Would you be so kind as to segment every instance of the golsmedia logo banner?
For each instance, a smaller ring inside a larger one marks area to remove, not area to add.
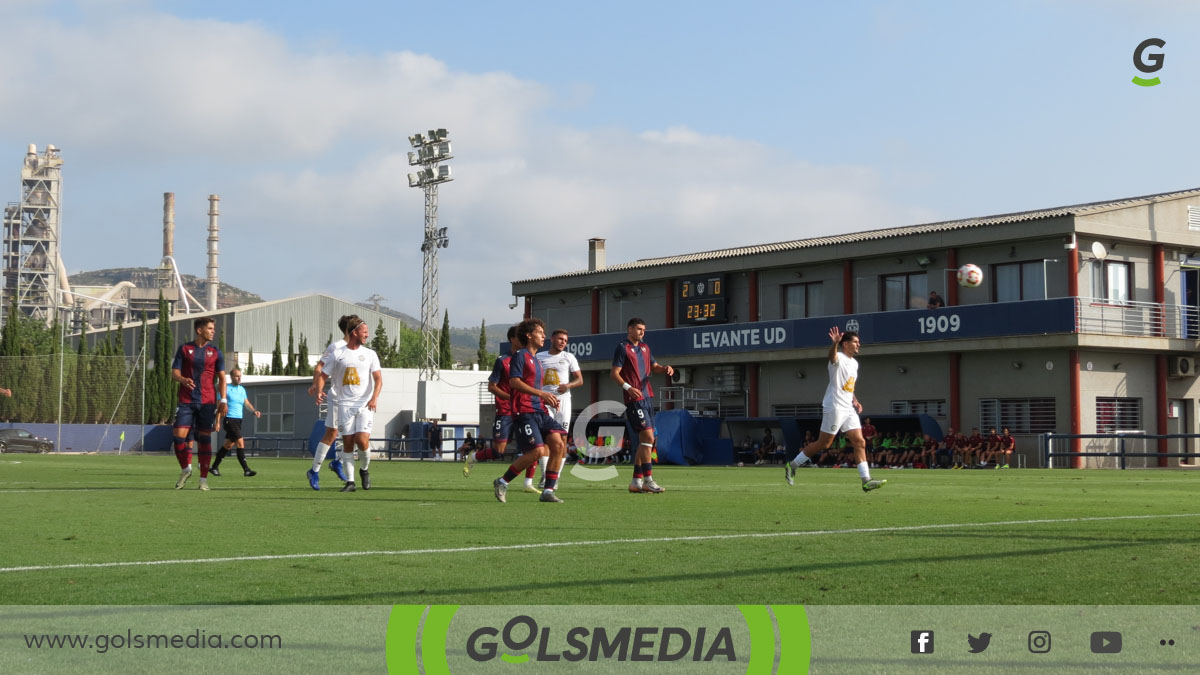
[[[393,607],[387,630],[387,664],[389,673],[461,674],[480,673],[507,673],[513,675],[531,675],[535,673],[660,673],[664,672],[761,675],[808,672],[811,649],[807,617],[802,606],[774,605],[700,606],[405,606]]]

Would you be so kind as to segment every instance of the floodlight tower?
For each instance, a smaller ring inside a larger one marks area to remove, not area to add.
[[[437,228],[438,204],[438,185],[452,180],[450,166],[439,166],[440,162],[451,159],[451,146],[446,129],[431,129],[425,134],[418,133],[408,138],[414,150],[408,153],[409,165],[420,167],[416,173],[408,174],[409,187],[423,187],[425,208],[424,237],[421,249],[423,253],[421,317],[422,360],[420,366],[419,380],[426,381],[439,379],[439,347],[440,327],[438,323],[438,249],[448,247],[446,228]]]

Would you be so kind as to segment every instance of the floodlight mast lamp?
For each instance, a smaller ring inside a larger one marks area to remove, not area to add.
[[[425,208],[424,237],[421,249],[423,253],[421,319],[422,360],[420,364],[419,379],[423,381],[440,379],[439,365],[440,327],[438,320],[438,249],[448,247],[448,238],[446,228],[437,228],[438,206],[438,185],[453,180],[449,166],[441,166],[440,162],[453,158],[447,129],[430,129],[426,134],[417,133],[408,138],[414,150],[408,153],[409,165],[419,167],[417,172],[408,174],[409,187],[423,187]]]

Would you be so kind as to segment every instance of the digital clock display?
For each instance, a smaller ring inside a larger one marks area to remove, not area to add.
[[[677,325],[693,324],[722,323],[728,322],[726,299],[726,275],[715,275],[677,280],[678,295],[677,300]]]

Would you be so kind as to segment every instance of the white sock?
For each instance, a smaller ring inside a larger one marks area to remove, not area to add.
[[[867,462],[859,462],[857,466],[860,477],[864,483],[870,480],[870,476],[869,465]]]
[[[544,480],[548,464],[549,458],[548,456],[541,456],[538,461],[540,473]]]
[[[313,471],[319,473],[326,455],[330,449],[330,445],[323,442],[320,442],[317,446],[314,456],[312,468]]]
[[[371,454],[369,449],[362,452],[362,465],[361,469],[364,471],[368,471],[371,456]]]
[[[801,450],[797,455],[792,461],[793,466],[798,467],[812,460]]]
[[[350,482],[354,482],[355,475],[354,458],[354,454],[351,452],[340,452],[340,458],[343,464],[343,468]]]

